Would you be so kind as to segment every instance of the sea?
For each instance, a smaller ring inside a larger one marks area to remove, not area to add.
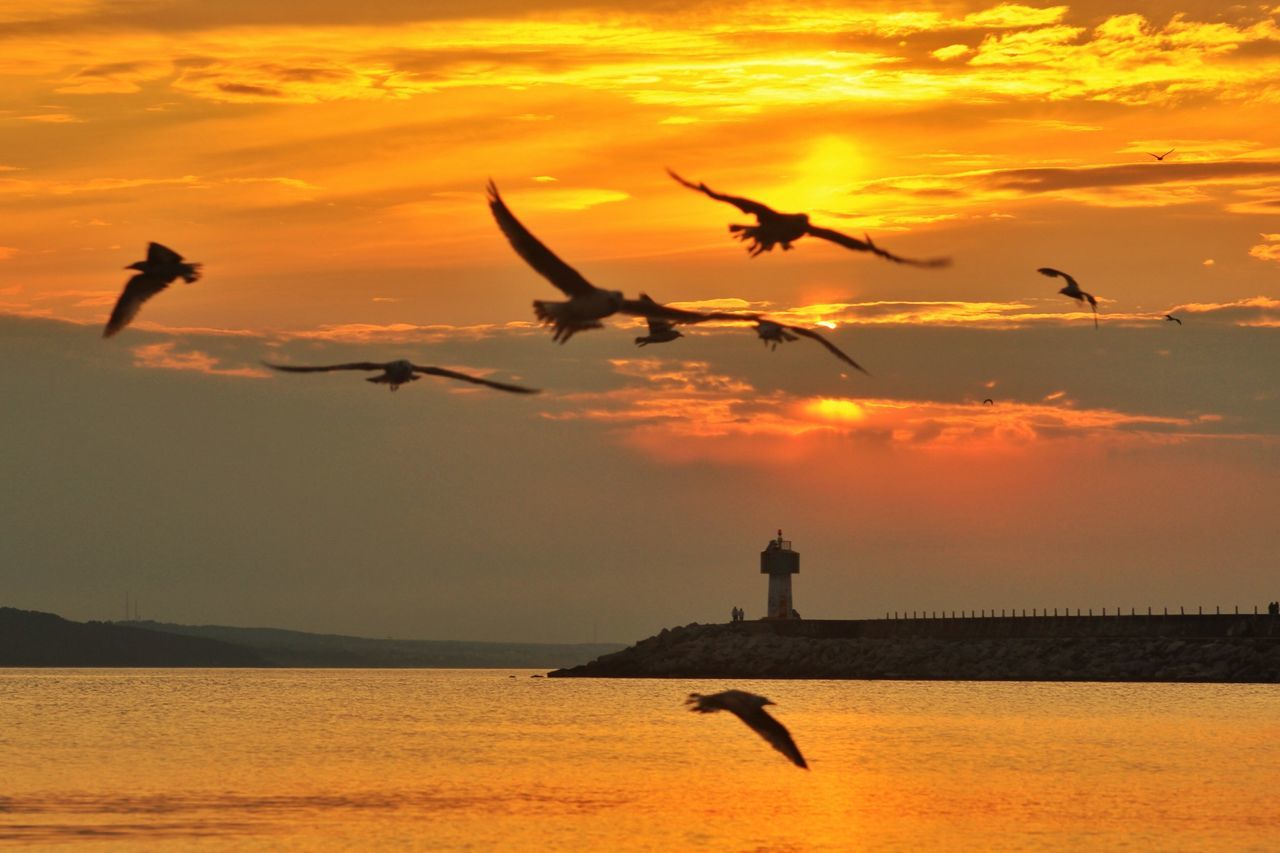
[[[1280,850],[1280,685],[661,679],[547,679],[530,670],[0,669],[0,846],[85,850],[660,850],[773,851],[844,850]],[[733,687],[767,695],[809,762],[809,770],[798,769],[730,714],[689,714],[684,697]]]

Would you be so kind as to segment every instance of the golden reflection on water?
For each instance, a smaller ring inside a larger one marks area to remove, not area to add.
[[[143,841],[208,849],[420,848],[797,850],[963,848],[1280,849],[1280,686],[664,680],[549,680],[498,670],[0,670],[0,843],[134,846]],[[770,696],[813,769],[799,771],[731,716],[688,714],[680,702],[689,691],[713,692],[733,685]]]

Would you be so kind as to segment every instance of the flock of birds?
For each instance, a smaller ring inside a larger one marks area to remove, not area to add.
[[[495,221],[515,252],[534,270],[568,298],[561,301],[534,300],[534,315],[552,330],[553,340],[562,344],[579,332],[603,327],[603,320],[617,314],[644,318],[648,325],[647,334],[634,338],[637,346],[668,343],[682,337],[677,325],[717,322],[753,324],[758,337],[771,348],[803,337],[816,341],[840,360],[862,373],[868,372],[841,349],[813,329],[785,324],[753,312],[693,311],[660,304],[644,293],[631,300],[622,292],[598,288],[548,248],[519,221],[505,203],[492,180],[487,185],[488,204]],[[855,251],[869,253],[893,263],[923,268],[938,268],[950,265],[950,258],[913,259],[897,255],[875,244],[868,235],[860,239],[812,224],[807,213],[783,214],[759,202],[714,191],[704,183],[693,183],[668,169],[675,182],[717,201],[725,202],[756,219],[755,225],[731,224],[728,231],[745,244],[752,259],[779,246],[786,252],[805,235],[825,240]],[[143,304],[180,278],[190,284],[201,278],[201,264],[187,262],[176,252],[155,242],[149,244],[147,258],[125,268],[138,271],[128,281],[105,326],[104,337],[116,335],[136,317]],[[763,709],[771,700],[742,690],[729,690],[714,694],[691,693],[686,702],[695,713],[731,712],[801,769],[807,768],[806,762],[787,729]],[[365,381],[387,385],[392,391],[425,375],[461,381],[511,393],[534,394],[539,389],[499,382],[440,367],[417,365],[407,360],[306,366],[263,363],[272,369],[295,373],[346,371],[376,372]],[[1066,272],[1045,266],[1037,272],[1066,282],[1058,293],[1091,307],[1097,329],[1097,299]],[[1149,155],[1161,162],[1170,152]],[[1165,314],[1165,320],[1182,324],[1179,318]],[[982,405],[994,404],[988,397]]]
[[[534,300],[534,315],[552,330],[553,340],[562,344],[579,332],[602,327],[604,319],[618,314],[646,319],[648,333],[634,338],[637,346],[668,343],[683,336],[676,326],[712,322],[752,324],[758,337],[770,348],[804,338],[814,340],[842,362],[869,376],[867,369],[814,329],[782,323],[755,312],[727,311],[693,311],[660,304],[644,293],[631,300],[623,292],[598,288],[548,248],[519,221],[505,203],[492,180],[487,186],[488,204],[495,221],[515,252],[532,268],[568,298],[562,301]],[[756,219],[755,225],[731,224],[728,229],[735,239],[745,242],[751,258],[780,247],[788,252],[796,240],[809,235],[855,251],[866,252],[893,263],[924,268],[938,268],[950,265],[949,257],[914,259],[895,254],[874,243],[868,235],[860,239],[812,223],[807,213],[781,213],[758,201],[717,192],[703,183],[694,183],[669,170],[670,176],[683,186],[734,207]],[[128,281],[105,326],[104,337],[116,335],[136,317],[144,303],[178,280],[193,284],[202,277],[201,264],[188,262],[174,250],[152,241],[146,259],[125,267],[137,271]],[[267,367],[284,372],[377,371],[367,381],[388,386],[392,391],[425,375],[438,376],[513,393],[536,393],[538,389],[489,380],[445,368],[416,365],[406,359],[387,362],[357,362],[331,365],[299,366],[263,362]],[[1037,270],[1043,275],[1065,279],[1066,285],[1057,292],[1091,306],[1097,328],[1097,298],[1082,289],[1070,274],[1047,267]],[[1162,155],[1150,155],[1162,161],[1172,150]],[[1178,318],[1166,315],[1166,319],[1182,324]]]

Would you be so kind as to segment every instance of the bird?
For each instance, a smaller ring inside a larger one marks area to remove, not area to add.
[[[985,398],[983,401],[983,405],[990,406],[995,404],[992,398]]]
[[[733,689],[710,695],[691,693],[684,703],[695,713],[711,713],[722,710],[726,710],[736,715],[739,719],[800,768],[807,769],[807,764],[787,729],[764,710],[764,706],[776,704],[765,697],[740,690]]]
[[[1093,294],[1081,290],[1073,277],[1066,273],[1052,268],[1038,268],[1037,272],[1049,277],[1060,277],[1066,280],[1067,284],[1057,292],[1083,303],[1087,301],[1092,308],[1096,328],[1098,327],[1097,312],[1097,301]]]
[[[167,247],[155,242],[149,242],[146,260],[136,262],[125,267],[139,272],[130,278],[115,305],[103,331],[104,339],[113,336],[130,323],[139,311],[143,303],[163,290],[179,276],[187,283],[193,283],[201,277],[201,264],[184,262],[183,257]]]
[[[647,317],[648,331],[647,335],[637,336],[634,340],[636,345],[642,347],[650,344],[665,343],[683,337],[682,333],[675,329],[675,325],[671,321],[654,317]],[[656,304],[647,294],[641,293],[640,297],[641,301]]]
[[[421,375],[439,376],[484,386],[513,393],[527,394],[540,393],[539,389],[497,382],[438,367],[416,365],[404,359],[387,362],[362,362],[317,366],[306,366],[284,365],[263,361],[264,366],[280,371],[300,373],[321,372],[344,370],[381,371],[380,375],[365,378],[368,382],[388,385],[390,390],[394,392],[402,385],[418,380]]]
[[[667,173],[681,185],[704,194],[713,199],[730,203],[743,212],[755,216],[757,225],[730,224],[729,229],[736,239],[747,243],[749,255],[754,258],[778,245],[785,251],[791,250],[793,242],[806,235],[817,237],[856,251],[869,252],[895,263],[928,268],[946,267],[950,264],[950,258],[937,258],[921,260],[905,258],[889,252],[874,244],[868,235],[861,240],[833,230],[812,225],[806,213],[786,214],[780,213],[759,202],[715,192],[704,183],[694,184],[668,168]]]
[[[1166,314],[1164,317],[1165,321],[1178,323],[1178,325],[1182,325],[1181,319],[1170,314]]]
[[[1176,149],[1170,149],[1163,154],[1155,154],[1150,152],[1146,152],[1151,156],[1157,161],[1162,161],[1170,154]]]
[[[870,374],[848,355],[815,331],[772,321],[757,313],[711,312],[690,311],[660,304],[642,293],[639,299],[627,299],[621,291],[606,291],[592,284],[537,239],[511,212],[502,199],[494,183],[490,181],[487,186],[489,207],[498,225],[517,254],[537,272],[568,296],[569,300],[556,302],[535,299],[533,304],[535,315],[544,324],[553,327],[553,341],[564,344],[577,332],[602,327],[602,319],[618,313],[676,324],[691,324],[714,321],[754,323],[761,339],[778,343],[796,340],[798,335],[815,340],[838,358],[861,372]]]

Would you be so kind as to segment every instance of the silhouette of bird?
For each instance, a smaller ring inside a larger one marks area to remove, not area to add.
[[[163,290],[179,276],[187,283],[193,283],[201,277],[201,265],[197,263],[185,263],[182,256],[161,244],[149,242],[146,260],[133,263],[124,268],[138,270],[137,274],[130,278],[115,305],[104,329],[103,338],[111,337],[130,323],[139,311],[143,303]]]
[[[1158,155],[1147,151],[1148,154],[1158,161],[1162,161],[1170,154],[1176,149],[1170,149],[1163,154]]]
[[[713,321],[754,323],[761,338],[774,344],[796,340],[798,335],[815,340],[838,358],[863,373],[868,372],[840,349],[813,330],[788,325],[769,320],[757,313],[697,312],[661,305],[643,293],[639,299],[627,299],[621,291],[606,291],[593,285],[574,269],[558,257],[520,223],[502,200],[494,183],[490,181],[487,188],[490,209],[497,223],[517,254],[537,272],[569,297],[567,301],[553,302],[535,299],[533,306],[539,320],[553,328],[553,340],[563,344],[578,332],[602,327],[601,320],[618,313],[676,324],[692,324]]]
[[[860,240],[833,230],[812,225],[807,214],[788,214],[778,213],[762,203],[713,191],[704,183],[695,184],[683,178],[669,168],[667,173],[681,185],[702,193],[713,199],[730,203],[743,212],[755,216],[758,225],[730,224],[729,229],[737,239],[747,243],[750,256],[755,257],[780,245],[785,252],[792,249],[791,243],[806,235],[817,237],[856,251],[870,252],[895,263],[928,268],[944,267],[950,264],[950,258],[939,258],[920,260],[901,257],[879,247],[866,235]]]
[[[497,382],[442,368],[430,366],[418,366],[405,359],[386,362],[360,362],[320,366],[296,366],[262,362],[267,367],[280,371],[299,373],[324,372],[344,370],[381,371],[380,375],[365,378],[368,382],[388,385],[390,391],[395,391],[402,385],[419,379],[421,375],[438,376],[485,386],[508,392],[525,394],[540,393],[539,389]]]
[[[1181,319],[1170,314],[1166,314],[1164,317],[1165,321],[1174,322],[1179,325],[1183,325]]]
[[[1038,268],[1038,272],[1049,277],[1060,277],[1066,280],[1067,284],[1057,292],[1083,303],[1087,301],[1093,309],[1095,328],[1098,327],[1096,298],[1091,294],[1080,289],[1074,278],[1067,273],[1051,268]]]
[[[776,704],[767,698],[741,690],[734,689],[711,695],[691,693],[685,703],[693,712],[708,713],[724,710],[732,713],[800,768],[807,769],[807,764],[787,729],[764,710],[764,706]]]
[[[639,336],[635,338],[636,345],[641,347],[651,344],[670,342],[683,336],[681,332],[677,331],[672,321],[652,317],[647,318],[648,334],[644,336]],[[657,305],[650,297],[641,292],[640,301]]]
[[[985,398],[983,401],[983,405],[985,405],[989,406],[994,404],[994,402],[992,398]]]

